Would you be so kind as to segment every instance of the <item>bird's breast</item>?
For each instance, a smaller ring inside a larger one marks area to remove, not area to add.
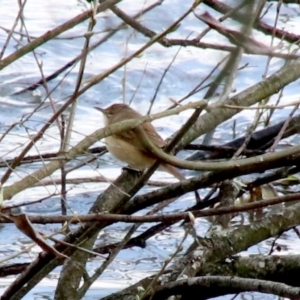
[[[108,136],[105,140],[108,151],[116,158],[126,163],[131,167],[135,169],[142,170],[149,167],[153,164],[154,160],[154,159],[150,157],[143,152],[141,151],[132,144],[129,143],[121,139],[119,139],[113,136]]]

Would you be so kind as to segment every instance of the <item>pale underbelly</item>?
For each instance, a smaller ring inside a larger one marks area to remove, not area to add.
[[[107,148],[110,153],[117,159],[126,163],[131,167],[135,169],[142,170],[148,168],[154,163],[154,159],[149,157],[135,148],[133,145],[124,141],[110,136],[105,139]]]

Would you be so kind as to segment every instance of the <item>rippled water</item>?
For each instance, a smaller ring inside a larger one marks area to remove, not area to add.
[[[101,116],[93,107],[98,106],[104,107],[114,102],[121,102],[124,93],[126,103],[135,95],[132,106],[142,113],[146,113],[161,76],[179,49],[178,47],[165,48],[156,44],[140,56],[89,90],[79,98],[71,144],[74,145],[84,137],[104,125]],[[182,228],[172,228],[148,241],[146,249],[135,248],[121,252],[104,276],[95,283],[84,299],[97,299],[101,296],[133,283],[159,269],[162,260],[172,252],[183,232]],[[40,73],[32,53],[16,61],[0,72],[0,128],[1,134],[12,124],[27,116],[44,98],[46,94],[43,88],[16,96],[11,95],[40,79]],[[170,97],[178,100],[192,90],[227,53],[218,51],[189,47],[182,48],[165,78],[154,105],[153,112],[161,111],[172,104]],[[26,3],[24,14],[26,26],[30,36],[37,37],[84,11],[89,6],[83,1],[47,1],[31,0]],[[127,28],[121,30],[108,41],[89,54],[84,75],[85,80],[110,68],[122,58],[139,49],[148,39]],[[78,55],[82,49],[85,39],[81,36],[86,33],[88,21],[75,27],[37,49],[36,53],[46,76],[52,73]],[[53,113],[47,100],[31,118],[22,125],[16,126],[0,144],[0,154],[3,159],[12,159],[28,139],[28,135],[34,134]],[[142,23],[157,32],[161,32],[187,10],[193,1],[165,1],[161,6],[139,18]],[[104,183],[85,183],[69,186],[68,203],[73,210],[83,213],[87,212],[97,195],[108,186]],[[235,81],[235,92],[239,92],[261,80],[267,58],[245,55],[240,65],[249,64],[247,68],[240,70]],[[0,243],[0,261],[13,251],[17,253],[29,240],[14,229],[14,225],[9,224],[1,228]],[[121,165],[106,154],[98,167],[95,163],[72,173],[70,177],[91,177],[106,173],[113,179],[119,174]],[[49,88],[53,89],[63,80],[51,95],[59,106],[74,90],[78,69],[77,64],[65,79],[63,74],[49,83]],[[30,154],[56,152],[60,146],[57,128],[54,123],[44,136],[31,151]],[[59,270],[59,268],[28,294],[25,299],[51,299]],[[191,112],[185,112],[179,115],[158,120],[154,122],[163,138],[167,137],[179,128]],[[177,38],[196,37],[204,28],[203,23],[190,15],[170,37]],[[106,31],[119,25],[120,21],[108,10],[97,16],[97,23],[93,31],[100,32],[91,38],[92,43],[104,36]],[[54,197],[49,200],[23,208],[27,214],[56,214],[60,212],[60,201],[58,197]],[[0,26],[10,30],[18,11],[17,1],[1,0]],[[13,202],[36,200],[57,191],[60,187],[49,186],[32,188],[14,196]],[[129,0],[123,2],[118,6],[130,14],[136,13],[154,1]],[[124,229],[124,224],[117,224],[103,231],[102,241],[110,241],[119,240]],[[232,120],[228,120],[216,133],[214,141],[221,143],[231,138]],[[234,118],[238,123],[238,133],[242,133],[253,117],[254,111],[247,111]],[[8,185],[31,172],[41,165],[23,165],[10,177]],[[280,20],[281,24],[297,32],[297,22],[299,18],[295,11],[295,5],[285,9],[291,17],[287,26],[284,19]],[[15,33],[16,40],[10,41],[4,56],[14,52],[19,42],[26,45],[26,37],[19,41],[19,35]],[[293,100],[298,83],[294,83],[287,88],[281,103]],[[203,41],[213,43],[227,43],[226,39],[211,31]],[[272,59],[270,66],[270,74],[282,65],[282,60]],[[290,110],[286,109],[276,113],[276,121],[284,119]],[[172,210],[183,208],[183,201],[192,201],[188,196],[172,206]],[[0,45],[3,45],[8,34],[0,27]],[[37,226],[45,233],[53,232],[55,226]],[[14,279],[2,279],[1,292]],[[204,233],[209,224],[201,219],[199,228]],[[273,20],[274,11],[271,9],[265,17],[266,22]],[[256,38],[268,44],[269,39],[257,32]],[[171,179],[166,175],[156,171],[154,178]],[[17,261],[31,261],[30,255],[24,254]],[[187,101],[200,100],[205,90]],[[97,259],[90,264],[91,272],[97,265]],[[33,256],[40,251],[38,247],[33,247]],[[203,12],[208,7],[200,6],[198,13]],[[51,178],[59,178],[59,172],[55,172]],[[126,88],[121,85],[125,76]],[[236,26],[231,20],[227,25]],[[20,32],[20,24],[15,31]],[[5,172],[1,168],[0,177]],[[140,227],[139,232],[143,231],[145,227]]]

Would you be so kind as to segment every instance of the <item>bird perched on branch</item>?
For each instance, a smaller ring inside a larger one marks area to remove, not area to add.
[[[139,170],[143,170],[149,168],[156,160],[155,155],[146,147],[142,141],[143,138],[138,129],[134,128],[135,129],[126,130],[112,135],[105,138],[107,149],[112,155],[121,161],[125,162],[132,168]],[[98,107],[94,107],[103,113],[106,126],[129,119],[141,118],[142,115],[127,105],[125,104],[114,104],[105,109]],[[153,125],[149,122],[146,122],[138,126],[146,134],[153,144],[160,148],[164,147],[167,144],[157,132]],[[158,168],[169,173],[180,180],[186,179],[176,168],[169,164],[162,162]]]

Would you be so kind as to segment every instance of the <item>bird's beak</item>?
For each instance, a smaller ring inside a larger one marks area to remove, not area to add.
[[[94,107],[95,109],[100,111],[104,114],[106,114],[106,113],[105,109],[98,107]]]

